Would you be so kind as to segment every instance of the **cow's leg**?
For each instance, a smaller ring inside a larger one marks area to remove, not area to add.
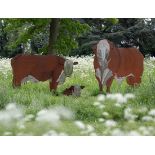
[[[58,85],[58,81],[57,83],[56,80],[52,79],[53,80],[49,82],[50,87],[50,91],[54,93],[55,94],[56,94],[56,90]]]
[[[114,78],[113,76],[107,80],[106,85],[107,89],[106,90],[107,93],[110,93],[110,88]]]
[[[13,77],[12,84],[13,88],[16,88],[21,86],[21,78],[17,76],[14,75]]]
[[[50,83],[50,91],[54,92],[55,94],[56,92],[57,87],[59,83],[60,82],[57,82],[58,79],[61,73],[62,69],[57,69],[56,71],[52,73],[52,81],[50,81],[49,85]]]
[[[96,76],[97,82],[98,80],[99,89],[99,93],[103,93],[103,86],[99,77]]]
[[[96,68],[95,71],[95,76],[98,82],[99,88],[99,93],[103,93],[103,85],[101,81],[101,70],[98,68]]]

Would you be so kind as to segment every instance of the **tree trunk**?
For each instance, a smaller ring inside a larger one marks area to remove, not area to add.
[[[50,24],[49,41],[48,50],[48,54],[55,54],[56,52],[55,45],[59,31],[59,26],[60,22],[59,24],[60,20],[59,18],[53,18],[52,20],[51,18]]]

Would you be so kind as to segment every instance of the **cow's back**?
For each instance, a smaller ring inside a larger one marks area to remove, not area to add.
[[[62,67],[63,69],[63,66],[65,59],[61,57],[53,55],[44,55],[46,56],[38,55],[29,55],[25,54],[23,55],[21,54],[16,56],[11,60],[11,64],[13,71],[13,73],[14,75],[23,76],[33,75],[34,76],[40,80],[42,81],[46,80],[51,76],[52,72],[53,71],[57,69],[57,67]]]
[[[138,73],[139,75],[142,71],[143,73],[143,62],[144,58],[140,51],[138,49],[134,48],[118,48],[120,59],[120,64],[118,72],[118,76],[120,73],[120,77],[121,75],[124,76],[125,76],[133,72],[134,73]]]

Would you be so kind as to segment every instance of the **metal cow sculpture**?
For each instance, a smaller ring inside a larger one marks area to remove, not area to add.
[[[51,55],[47,55],[43,56],[39,55],[32,55],[20,54],[11,59],[11,63],[13,75],[13,87],[17,87],[22,85],[21,84],[26,82],[29,81],[37,82],[40,81],[44,81],[49,80],[50,90],[53,91],[51,90],[55,91],[57,89],[57,85],[60,84],[64,83],[66,77],[68,77],[72,74],[73,70],[73,65],[79,64],[77,63],[79,62],[74,62],[74,64],[71,60],[67,60],[59,56]]]
[[[121,79],[126,78],[128,84],[132,86],[139,85],[141,82],[141,75],[142,77],[144,67],[143,66],[144,57],[143,56],[139,50],[135,48],[117,48],[113,43],[108,40],[104,39],[105,40],[100,40],[97,44],[93,45],[93,47],[92,48],[95,55],[94,58],[94,66],[96,79],[98,80],[99,88],[100,92],[102,92],[104,86],[106,85],[107,89],[108,90],[105,91],[110,92],[110,88],[113,80],[114,78]]]

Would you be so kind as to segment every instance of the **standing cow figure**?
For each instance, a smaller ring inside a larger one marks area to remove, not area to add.
[[[47,55],[43,56],[39,55],[32,55],[20,54],[11,59],[11,63],[13,75],[13,87],[17,87],[22,85],[21,84],[26,82],[30,80],[31,81],[35,82],[40,81],[45,81],[49,80],[50,90],[56,91],[58,84],[61,84],[65,82],[65,78],[70,76],[72,74],[73,70],[73,65],[79,64],[77,63],[79,62],[74,62],[70,60],[67,60],[59,56],[51,55]]]
[[[105,91],[110,92],[110,88],[113,80],[115,78],[125,78],[126,76],[127,82],[128,84],[132,86],[139,85],[141,82],[141,75],[142,77],[144,67],[143,66],[144,57],[143,56],[139,50],[135,48],[118,48],[111,42],[105,39],[101,40],[96,44],[92,47],[94,54],[95,54],[94,59],[94,65],[96,80],[97,78],[99,85],[99,89],[101,93],[103,89],[104,84],[105,86],[106,84],[107,90]]]

